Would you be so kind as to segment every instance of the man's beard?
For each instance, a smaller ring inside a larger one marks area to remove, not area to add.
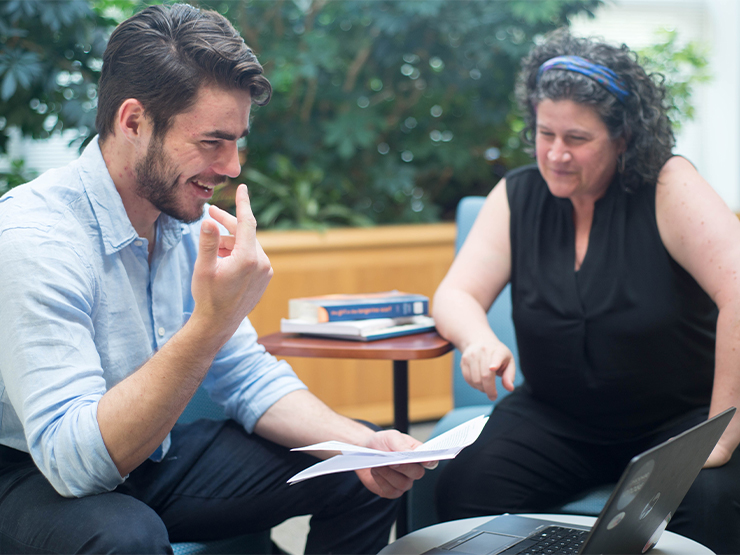
[[[145,159],[137,161],[135,171],[137,181],[136,192],[138,196],[147,200],[159,211],[171,217],[188,224],[195,222],[202,217],[205,200],[201,202],[196,210],[190,211],[182,205],[177,196],[179,186],[179,175],[164,151],[162,139],[153,135]]]

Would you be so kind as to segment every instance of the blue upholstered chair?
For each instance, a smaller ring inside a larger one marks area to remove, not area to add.
[[[431,434],[434,437],[476,416],[490,414],[494,405],[485,394],[473,388],[466,383],[460,369],[460,352],[455,349],[453,360],[453,409],[436,424]],[[409,495],[409,532],[439,522],[436,510],[434,495],[437,480],[445,463],[441,462],[436,470],[427,472],[423,478],[416,482]],[[511,285],[507,285],[489,310],[488,315],[489,324],[496,335],[512,351],[518,370],[519,366],[518,353],[512,317]],[[571,514],[598,515],[611,493],[613,486],[606,486],[589,491],[568,503],[551,511]],[[458,205],[456,216],[457,233],[456,242],[456,253],[460,249],[486,197],[472,196],[463,198]],[[505,390],[497,377],[498,401],[510,393]],[[519,385],[523,379],[519,370],[514,385]]]
[[[270,536],[270,530],[263,532],[244,535],[228,539],[199,542],[181,542],[172,544],[174,555],[195,555],[218,554],[228,555],[235,554],[269,554],[273,552],[273,548]],[[186,423],[201,419],[221,420],[226,418],[223,408],[211,400],[208,394],[203,388],[199,388],[179,419],[178,423]]]

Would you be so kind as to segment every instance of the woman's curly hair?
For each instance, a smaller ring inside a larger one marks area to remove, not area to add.
[[[671,156],[675,141],[670,121],[667,115],[666,93],[663,76],[659,74],[648,75],[638,62],[637,55],[626,46],[616,47],[594,39],[574,37],[562,28],[547,36],[545,42],[534,47],[523,61],[516,88],[516,97],[524,114],[525,126],[522,135],[532,154],[536,129],[536,107],[543,99],[560,100],[567,99],[580,104],[590,105],[597,111],[613,139],[625,137],[626,151],[618,164],[621,183],[625,190],[632,191],[644,183],[654,184],[662,167]],[[544,72],[538,83],[537,76],[540,66],[549,59],[565,55],[576,55],[611,69],[627,86],[630,94],[623,103],[592,79],[576,72],[554,69]]]

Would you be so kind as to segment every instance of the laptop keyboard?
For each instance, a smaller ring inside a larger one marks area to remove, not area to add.
[[[590,531],[557,526],[549,526],[543,530],[538,534],[532,536],[517,544],[511,549],[503,552],[507,554],[526,555],[530,554],[534,555],[553,554],[577,554]]]

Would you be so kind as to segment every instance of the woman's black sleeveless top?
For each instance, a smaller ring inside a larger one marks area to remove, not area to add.
[[[647,185],[632,193],[624,192],[616,181],[596,204],[588,248],[580,269],[575,271],[575,236],[571,200],[553,197],[535,165],[510,172],[505,178],[511,214],[512,284],[513,314],[521,366],[532,401],[548,406],[575,435],[611,439],[635,437],[661,427],[692,410],[709,405],[714,373],[715,334],[718,308],[696,282],[668,253],[660,238],[655,215],[655,185]]]

